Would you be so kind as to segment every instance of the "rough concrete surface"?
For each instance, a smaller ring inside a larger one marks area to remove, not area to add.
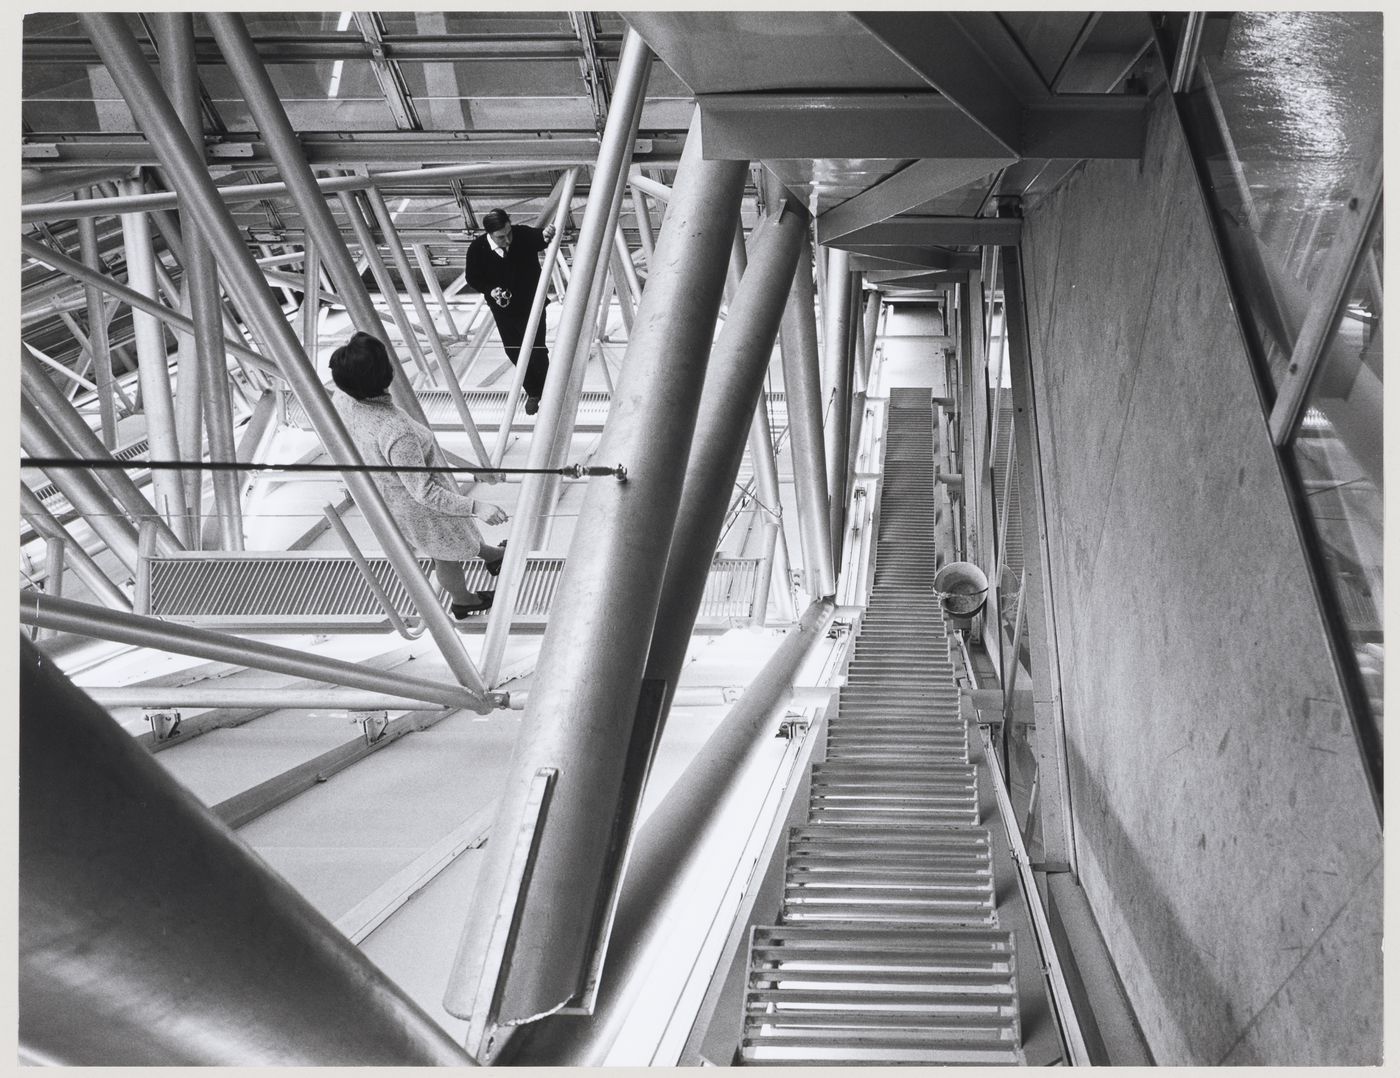
[[[1070,776],[1080,877],[1158,1065],[1379,1063],[1381,1050],[1381,837],[1343,705],[1201,197],[1168,100],[1155,109],[1143,162],[1088,162],[1027,218],[1024,249]]]

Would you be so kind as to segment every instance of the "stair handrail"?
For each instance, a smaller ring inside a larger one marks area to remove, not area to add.
[[[988,723],[978,722],[978,730],[987,759],[999,811],[1016,868],[1018,882],[1028,909],[1033,935],[1047,981],[1052,1013],[1070,1065],[1089,1066],[1093,1064],[1051,933],[1049,921],[1016,818]],[[964,632],[957,632],[964,675],[975,690],[978,686]]]

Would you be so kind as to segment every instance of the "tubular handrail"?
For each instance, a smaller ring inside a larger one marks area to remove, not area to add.
[[[996,799],[1016,868],[1018,882],[1028,909],[1033,936],[1047,981],[1052,1012],[1069,1065],[1088,1066],[1093,1065],[1051,934],[1048,915],[1043,904],[1000,766],[989,724],[979,722],[978,727],[984,751],[987,755]],[[964,633],[958,633],[958,639],[966,674],[973,688],[978,687]]]

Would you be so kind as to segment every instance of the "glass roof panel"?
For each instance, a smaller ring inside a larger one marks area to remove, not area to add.
[[[479,95],[498,97],[528,97],[585,96],[586,90],[576,61],[525,61],[515,62],[483,61],[435,62],[422,63],[399,61],[398,66],[410,91],[416,98],[421,95],[468,97]]]

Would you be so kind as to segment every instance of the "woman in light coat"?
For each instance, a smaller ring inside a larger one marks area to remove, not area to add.
[[[451,596],[453,617],[460,619],[489,610],[495,591],[478,592],[467,589],[463,562],[480,556],[491,576],[499,574],[505,543],[495,546],[485,543],[472,518],[490,525],[506,523],[508,516],[498,505],[462,495],[449,474],[413,470],[447,465],[432,433],[393,403],[387,392],[394,374],[384,342],[369,334],[358,332],[329,359],[333,381],[345,396],[337,396],[336,405],[365,464],[404,470],[370,473],[411,546],[433,559],[437,580]]]

